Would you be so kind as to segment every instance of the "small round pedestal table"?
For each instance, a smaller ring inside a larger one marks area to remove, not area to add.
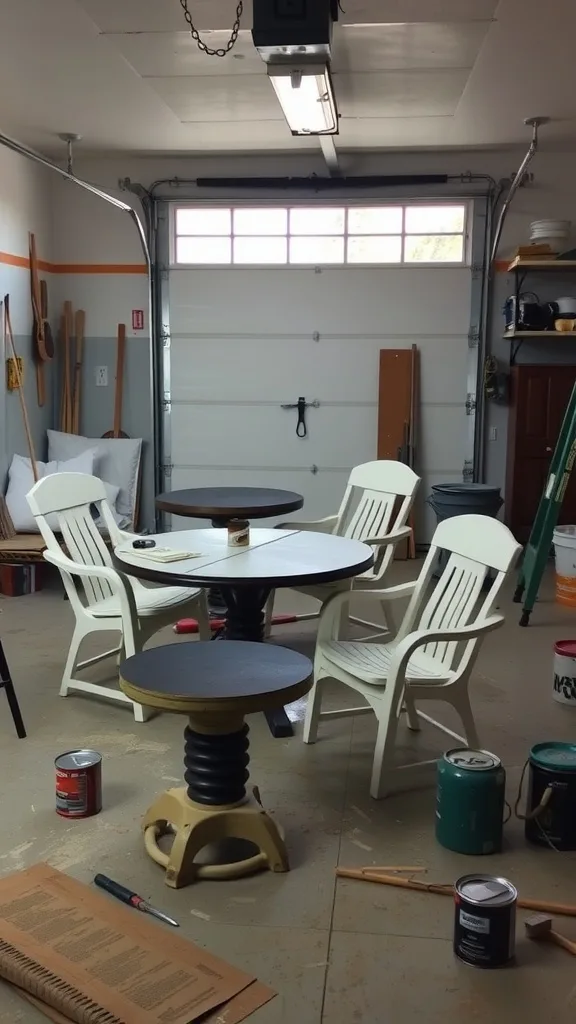
[[[133,548],[130,542],[124,542],[115,549],[113,559],[115,566],[127,575],[171,586],[207,587],[216,586],[221,588],[228,609],[226,640],[264,641],[264,606],[271,590],[341,581],[344,588],[352,579],[372,567],[374,559],[373,550],[363,543],[345,538],[315,532],[266,529],[251,529],[249,547],[233,548],[228,546],[227,531],[223,529],[209,529],[167,533],[154,536],[157,546],[168,547],[179,552],[190,552],[190,557],[165,563],[156,562],[146,556],[146,552]],[[291,724],[283,708],[265,714],[274,737],[293,736]]]
[[[250,712],[267,710],[298,699],[309,691],[312,683],[312,662],[301,654],[278,646],[244,642],[215,644],[202,642],[167,645],[150,649],[125,660],[120,667],[120,687],[131,699],[147,706],[189,716],[185,734],[185,787],[170,789],[157,798],[142,821],[147,853],[166,870],[165,882],[176,889],[198,878],[236,878],[265,866],[278,873],[290,869],[282,832],[254,795],[245,793],[249,776],[248,729],[243,717]],[[247,840],[258,850],[251,856],[229,864],[201,865],[194,858],[206,846],[230,838]],[[158,846],[159,837],[174,832],[174,840],[169,854]]]

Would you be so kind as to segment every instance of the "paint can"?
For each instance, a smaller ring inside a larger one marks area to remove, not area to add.
[[[465,748],[456,748],[446,752],[438,763],[436,805],[436,839],[443,847],[461,853],[471,855],[483,855],[498,852],[502,849],[506,774],[499,758],[488,751]]]
[[[102,790],[101,775],[102,755],[93,750],[82,749],[65,752],[55,759],[56,777],[56,812],[63,817],[74,818],[84,818],[98,814],[102,808]]]
[[[576,641],[563,640],[555,643],[554,648],[554,661],[553,668],[554,672],[553,699],[566,706],[576,708]]]
[[[233,520],[228,525],[228,546],[233,547],[245,547],[249,546],[249,522],[244,520]]]
[[[557,742],[545,742],[536,745],[531,749],[529,759],[529,778],[525,826],[525,837],[530,842],[564,851],[576,850],[576,744]]]
[[[485,874],[472,874],[461,877],[455,884],[454,954],[466,964],[481,968],[494,968],[506,966],[515,958],[515,928],[517,891],[511,882],[504,878]]]

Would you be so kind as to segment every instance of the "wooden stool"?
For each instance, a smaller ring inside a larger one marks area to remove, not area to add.
[[[125,694],[142,705],[188,715],[189,723],[185,730],[185,788],[169,789],[156,800],[143,819],[146,849],[151,858],[166,869],[165,883],[176,889],[198,878],[226,879],[240,877],[264,867],[280,872],[289,870],[287,851],[280,830],[255,797],[245,793],[249,776],[248,727],[244,721],[245,714],[265,711],[297,700],[311,689],[313,667],[308,658],[285,648],[245,640],[208,643],[196,642],[157,647],[130,657],[120,667],[120,685]],[[194,860],[201,848],[227,838],[245,839],[258,847],[259,853],[231,864],[203,865]],[[174,840],[169,854],[159,848],[158,838],[174,832]]]

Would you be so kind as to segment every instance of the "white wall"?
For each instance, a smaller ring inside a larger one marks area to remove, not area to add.
[[[129,218],[61,179],[53,183],[55,225],[55,259],[63,263],[141,264],[142,256],[136,232]],[[146,186],[161,178],[193,178],[205,176],[278,176],[327,174],[321,156],[309,152],[292,158],[263,156],[138,158],[128,157],[76,160],[75,172],[107,190],[117,190],[118,179],[127,177]],[[498,256],[504,260],[519,244],[529,241],[529,223],[538,217],[558,216],[572,219],[576,228],[576,192],[573,187],[576,170],[576,154],[541,150],[530,165],[535,177],[534,183],[518,191],[506,222]],[[113,359],[112,339],[117,321],[122,320],[129,325],[132,308],[145,308],[145,279],[138,274],[73,274],[60,280],[62,294],[87,310],[87,337],[105,341],[106,360]],[[381,153],[368,156],[344,155],[341,160],[343,172],[348,175],[429,173],[488,174],[497,180],[514,174],[526,150],[503,151]],[[127,383],[127,431],[133,434],[135,429],[148,439],[152,436],[144,431],[150,418],[148,369],[150,364],[149,331],[133,336]],[[490,405],[487,426],[497,427],[497,439],[487,445],[487,481],[504,486],[507,420],[507,409]],[[102,432],[109,424],[113,388],[95,390],[92,380],[86,378],[86,398],[89,408],[83,421],[86,432]],[[491,345],[500,360],[508,362],[509,342],[500,341],[503,322],[500,311],[504,297],[513,290],[512,279],[501,272],[496,275]],[[546,350],[540,345],[525,349],[521,357],[526,361],[545,360],[576,363],[576,344],[567,340]],[[129,193],[118,193],[124,200],[138,203]],[[212,198],[207,190],[197,190],[200,198]],[[95,355],[100,358],[98,347],[92,347]],[[229,197],[218,191],[219,198]]]
[[[51,261],[53,236],[52,195],[50,173],[27,159],[5,149],[0,149],[0,300],[9,292],[11,319],[18,353],[24,360],[25,395],[37,457],[43,458],[45,451],[45,429],[52,424],[53,406],[53,369],[48,363],[46,369],[46,404],[42,409],[38,407],[34,366],[31,358],[32,314],[30,295],[30,273],[28,267],[14,265],[14,257],[27,262],[29,247],[29,230],[36,234],[37,253],[40,260]],[[2,484],[12,453],[28,455],[23,426],[18,393],[6,391],[4,364],[4,352],[0,377],[0,429],[2,433],[0,448],[0,471]],[[48,280],[49,298],[52,298],[52,275],[42,270],[40,276]]]

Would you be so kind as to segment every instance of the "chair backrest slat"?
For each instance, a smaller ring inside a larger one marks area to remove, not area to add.
[[[121,538],[107,501],[105,487],[100,479],[85,474],[63,473],[43,478],[35,484],[26,497],[48,548],[54,551],[62,550],[75,562],[83,565],[112,566],[111,556],[101,533],[95,523],[92,511],[94,506],[104,519],[113,544],[119,543]],[[107,580],[97,578],[82,577],[82,584],[87,604],[92,605],[111,596],[113,592]],[[56,517],[58,533],[61,537],[61,541],[48,521],[47,516]]]

